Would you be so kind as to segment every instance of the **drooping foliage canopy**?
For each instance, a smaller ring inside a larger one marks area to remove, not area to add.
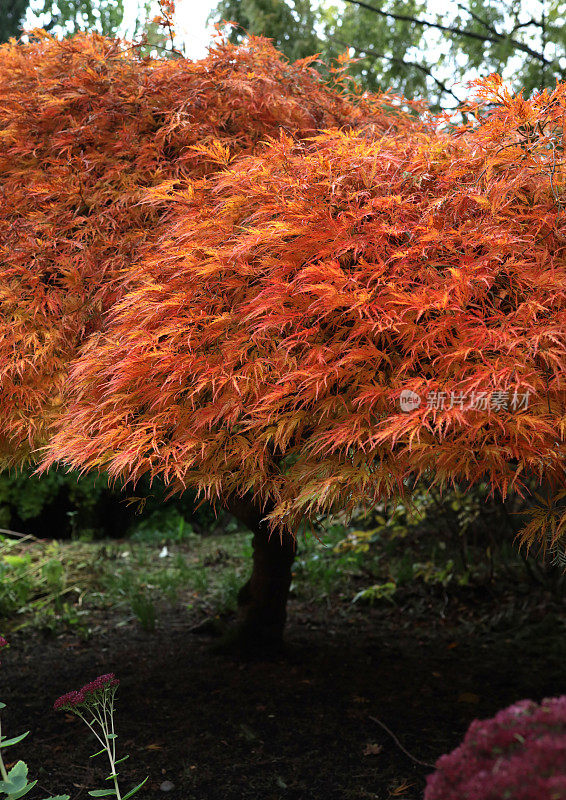
[[[135,50],[95,35],[78,35],[62,42],[39,33],[37,42],[0,46],[0,456],[13,464],[46,439],[48,426],[60,407],[63,382],[80,346],[101,327],[104,312],[122,295],[144,244],[160,236],[167,203],[158,208],[146,202],[150,188],[156,188],[164,196],[188,180],[212,174],[219,168],[214,157],[197,149],[215,139],[235,154],[252,152],[257,143],[283,126],[299,138],[328,126],[391,125],[377,99],[348,98],[322,84],[308,62],[289,64],[267,42],[258,40],[247,50],[220,43],[204,61],[138,59]]]
[[[376,501],[424,473],[442,479],[486,480],[502,493],[534,476],[559,488],[564,482],[566,411],[566,232],[563,219],[563,125],[566,114],[566,84],[528,100],[510,95],[496,75],[477,83],[478,102],[468,107],[471,121],[463,126],[395,109],[396,99],[385,96],[343,97],[321,84],[307,60],[289,66],[265,40],[253,39],[245,50],[222,45],[199,63],[142,61],[102,38],[79,37],[63,44],[45,38],[30,46],[0,49],[3,155],[0,174],[4,197],[0,267],[1,428],[4,456],[13,460],[42,445],[43,468],[57,462],[135,480],[143,474],[162,475],[176,490],[191,485],[210,500],[247,492],[277,502],[269,522],[293,530],[302,516]],[[421,401],[404,410],[399,400],[410,391]]]

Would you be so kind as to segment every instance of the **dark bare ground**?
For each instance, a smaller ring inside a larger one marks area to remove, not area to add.
[[[104,787],[108,768],[102,757],[88,759],[99,747],[84,723],[72,715],[51,709],[54,699],[103,673],[114,672],[121,681],[117,696],[118,757],[131,754],[121,767],[121,786],[124,793],[149,774],[149,780],[136,797],[175,800],[356,800],[366,798],[413,800],[422,796],[428,768],[412,762],[370,716],[376,717],[393,730],[405,748],[421,761],[430,762],[459,743],[471,719],[491,717],[496,711],[521,698],[539,699],[566,693],[565,605],[540,588],[520,593],[509,587],[493,589],[460,589],[448,596],[440,590],[420,594],[411,588],[397,605],[362,609],[337,599],[327,608],[294,600],[290,602],[286,652],[277,658],[245,660],[214,650],[218,638],[188,630],[200,620],[179,609],[161,608],[155,633],[144,632],[135,621],[118,628],[119,612],[100,612],[92,637],[86,643],[72,633],[49,638],[25,629],[8,636],[12,647],[2,653],[3,732],[10,737],[29,729],[27,740],[5,752],[8,760],[25,759],[43,792],[31,791],[30,799],[67,791],[74,800],[88,798],[88,790]],[[166,781],[175,786],[166,793],[161,787]]]

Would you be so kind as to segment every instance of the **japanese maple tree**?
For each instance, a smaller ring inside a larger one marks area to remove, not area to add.
[[[242,632],[275,640],[283,630],[296,526],[318,512],[372,505],[425,474],[441,482],[488,480],[494,491],[523,490],[532,476],[550,486],[559,500],[564,478],[566,411],[566,286],[563,147],[566,83],[527,100],[509,94],[496,75],[476,83],[478,101],[468,104],[466,125],[401,110],[407,101],[385,95],[350,98],[319,83],[308,59],[290,66],[263,40],[252,39],[248,49],[219,48],[202,62],[146,62],[101,38],[80,37],[65,44],[43,39],[29,47],[0,49],[1,80],[21,87],[14,101],[2,87],[0,134],[9,146],[0,168],[6,199],[0,273],[2,385],[0,389],[4,451],[14,461],[35,447],[43,470],[56,463],[135,481],[144,474],[163,477],[175,492],[191,487],[208,500],[225,504],[254,530],[254,570],[241,596]],[[560,538],[566,522],[554,507],[525,530],[526,541]]]
[[[290,64],[266,39],[252,37],[244,49],[220,41],[210,48],[208,58],[198,62],[142,58],[140,48],[94,35],[79,34],[62,42],[36,30],[28,44],[13,42],[0,48],[0,441],[0,466],[13,466],[37,458],[38,448],[50,440],[53,426],[68,402],[69,371],[103,333],[107,313],[135,280],[144,249],[167,233],[165,222],[181,198],[191,198],[191,181],[205,180],[225,167],[223,159],[253,152],[263,140],[283,129],[299,140],[329,126],[371,132],[409,123],[394,110],[389,97],[364,96],[344,88],[343,65],[333,68],[334,86],[323,83],[310,58]],[[263,511],[253,497],[224,497],[227,507],[257,534]],[[272,540],[264,543],[271,557],[280,555],[283,585],[287,581],[294,548],[288,541],[283,548]]]

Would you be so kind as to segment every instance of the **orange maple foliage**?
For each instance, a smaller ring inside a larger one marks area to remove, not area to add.
[[[45,442],[42,469],[59,462],[84,470],[97,469],[135,481],[143,474],[160,475],[177,491],[191,485],[211,501],[246,492],[277,502],[269,523],[293,531],[304,516],[376,502],[424,473],[441,480],[488,480],[494,490],[520,489],[531,475],[556,487],[564,486],[566,414],[566,284],[563,147],[566,83],[527,100],[508,94],[497,75],[477,82],[478,102],[465,107],[472,120],[464,126],[446,125],[447,119],[392,114],[393,98],[365,95],[355,103],[321,87],[306,61],[287,66],[263,39],[238,52],[225,45],[202,62],[139,63],[102,40],[83,37],[66,44],[41,41],[47,63],[60,65],[64,48],[100,53],[100,60],[137,77],[144,110],[173,93],[177,100],[174,112],[158,104],[163,126],[144,136],[132,131],[126,149],[119,138],[127,123],[107,123],[109,144],[97,139],[57,158],[59,138],[84,129],[87,100],[73,126],[56,87],[83,73],[71,69],[45,92],[43,104],[57,121],[51,138],[42,124],[44,149],[34,156],[23,127],[12,135],[12,159],[1,164],[19,190],[0,268],[0,292],[12,291],[13,311],[3,315],[2,359],[12,351],[1,386],[4,436],[11,446],[29,432],[31,445]],[[99,203],[76,222],[72,210],[81,198],[67,168],[69,160]],[[419,407],[403,412],[398,400],[409,389],[422,399]],[[208,76],[215,58],[224,81],[222,88]],[[47,212],[51,244],[37,237]],[[322,97],[303,97],[299,75]],[[33,197],[45,183],[53,208]],[[21,368],[13,355],[18,337],[25,343]],[[90,164],[104,157],[104,171],[88,177]],[[526,533],[527,542],[545,532],[537,522]],[[335,102],[348,123],[331,122]],[[107,90],[96,95],[107,120]],[[564,516],[551,534],[558,539],[566,525]],[[88,314],[96,318],[96,330],[87,329]],[[238,76],[226,79],[233,58]],[[30,171],[31,197],[22,184]],[[486,103],[497,104],[489,113],[479,113]],[[10,67],[13,81],[25,69]],[[18,49],[6,51],[19,64]]]
[[[120,297],[144,246],[160,235],[172,192],[178,201],[191,193],[188,181],[214,174],[239,154],[250,153],[268,134],[275,135],[282,126],[299,139],[327,126],[389,126],[394,123],[377,98],[363,98],[341,91],[342,68],[336,69],[336,87],[325,86],[308,58],[290,65],[267,40],[253,37],[245,50],[219,41],[203,61],[140,59],[136,49],[91,33],[59,41],[38,30],[31,44],[13,42],[0,48],[0,457],[12,465],[21,461],[33,447],[46,440],[61,403],[63,381],[82,344],[100,328],[105,311]],[[153,189],[151,205],[145,202],[149,189]],[[211,141],[215,141],[209,155],[205,148]]]

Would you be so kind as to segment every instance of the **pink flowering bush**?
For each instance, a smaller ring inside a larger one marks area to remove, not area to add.
[[[438,759],[435,773],[428,776],[424,800],[566,800],[566,696],[546,699],[539,705],[529,700],[521,701],[501,711],[492,719],[472,722],[461,745],[452,752]]]

